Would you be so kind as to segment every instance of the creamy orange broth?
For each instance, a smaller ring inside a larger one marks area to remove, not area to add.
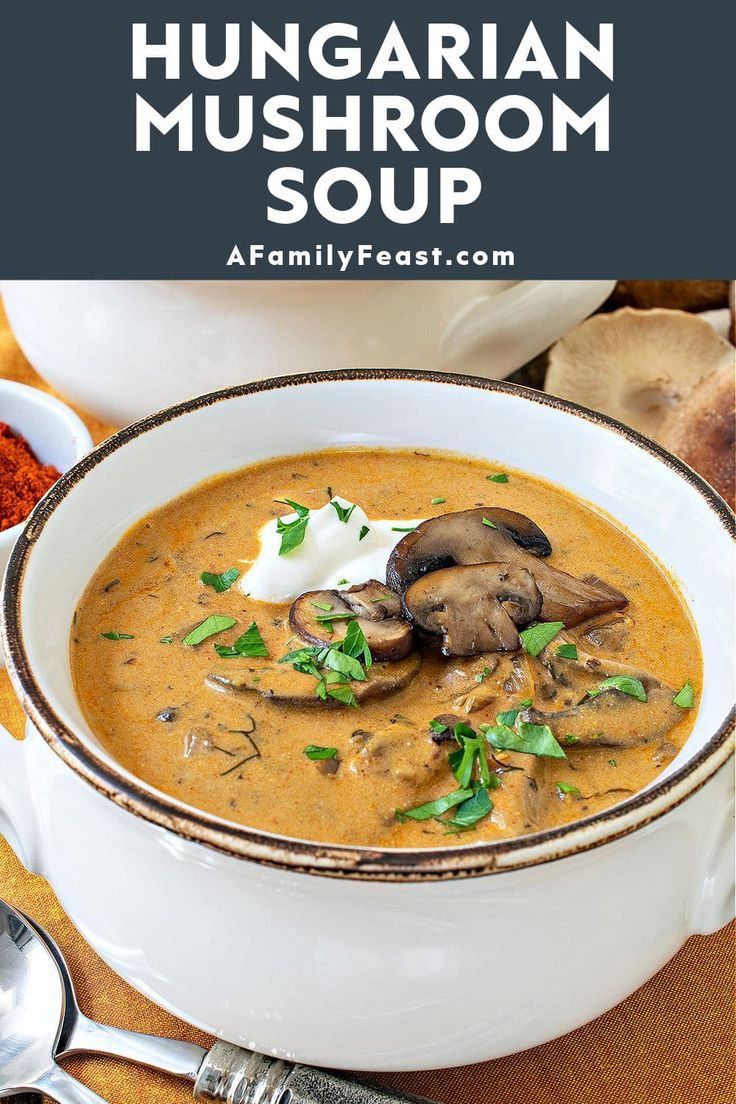
[[[507,485],[489,482],[494,464],[443,453],[347,449],[279,459],[209,480],[138,522],[103,561],[79,604],[71,637],[71,662],[76,692],[92,730],[120,763],[148,783],[196,807],[249,826],[313,840],[380,846],[438,846],[518,835],[581,818],[627,797],[654,778],[688,738],[697,709],[677,711],[677,722],[662,740],[646,747],[567,749],[567,762],[501,751],[491,763],[501,784],[491,793],[494,811],[471,832],[451,836],[437,820],[399,822],[393,813],[437,798],[457,787],[446,762],[449,746],[432,743],[428,722],[439,714],[452,713],[476,727],[535,693],[534,671],[523,685],[505,686],[503,677],[476,683],[484,658],[446,659],[432,647],[424,652],[422,669],[410,685],[388,697],[352,707],[321,704],[311,708],[272,703],[253,693],[218,693],[203,681],[212,670],[270,664],[296,646],[287,620],[289,607],[249,600],[236,584],[220,595],[200,582],[202,571],[219,573],[257,557],[259,527],[285,510],[274,499],[290,497],[316,510],[334,493],[361,504],[371,518],[424,518],[481,505],[510,507],[531,517],[547,534],[554,550],[548,562],[576,576],[593,572],[626,593],[630,605],[623,611],[624,641],[593,646],[585,623],[561,637],[600,657],[608,656],[649,672],[676,691],[689,678],[699,700],[702,661],[696,632],[676,587],[652,556],[609,518],[555,486],[511,469]],[[271,659],[218,660],[213,643],[231,644],[253,620],[257,622]],[[181,637],[212,612],[231,615],[239,624],[193,648],[181,643]],[[337,769],[309,760],[303,750],[309,744],[338,748]],[[107,640],[104,632],[129,633],[134,639]],[[354,732],[381,734],[372,745]],[[577,793],[560,794],[557,782],[574,786]],[[173,720],[156,719],[174,709]]]

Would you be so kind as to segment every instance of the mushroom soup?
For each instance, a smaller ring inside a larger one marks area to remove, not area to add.
[[[693,725],[702,678],[698,636],[674,583],[647,551],[611,519],[561,489],[534,477],[455,454],[346,448],[275,460],[207,481],[137,523],[105,559],[79,603],[71,636],[71,664],[78,696],[91,728],[120,764],[153,786],[204,810],[256,828],[319,841],[390,847],[438,846],[522,835],[591,815],[631,795],[651,781],[682,747]]]

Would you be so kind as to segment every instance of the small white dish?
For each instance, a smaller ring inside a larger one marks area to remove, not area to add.
[[[92,439],[86,427],[79,417],[64,403],[39,389],[15,382],[0,379],[0,422],[5,422],[18,434],[26,439],[38,460],[44,464],[51,464],[62,473],[68,470],[92,448]],[[3,574],[12,549],[25,524],[25,520],[16,526],[0,531],[0,579]],[[0,646],[0,668],[6,666]]]

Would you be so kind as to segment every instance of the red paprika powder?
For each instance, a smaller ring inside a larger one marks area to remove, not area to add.
[[[16,435],[6,423],[0,422],[0,531],[10,528],[25,520],[35,505],[52,484],[59,478],[60,474],[53,466],[41,464],[34,455],[28,443],[23,437]]]

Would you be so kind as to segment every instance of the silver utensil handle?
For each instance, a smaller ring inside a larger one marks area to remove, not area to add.
[[[194,1081],[206,1052],[203,1048],[193,1044],[140,1033],[96,1023],[80,1015],[70,1041],[73,1045],[63,1051],[63,1055],[78,1053],[89,1053],[104,1054],[139,1064]],[[57,1058],[63,1056],[58,1052]]]
[[[194,1088],[194,1100],[210,1100],[226,1104],[409,1104],[433,1104],[431,1102],[386,1088],[344,1078],[325,1070],[298,1065],[251,1052],[226,1043],[217,1042],[203,1060]]]
[[[57,1066],[54,1066],[36,1082],[36,1088],[58,1104],[109,1104],[103,1098]]]

